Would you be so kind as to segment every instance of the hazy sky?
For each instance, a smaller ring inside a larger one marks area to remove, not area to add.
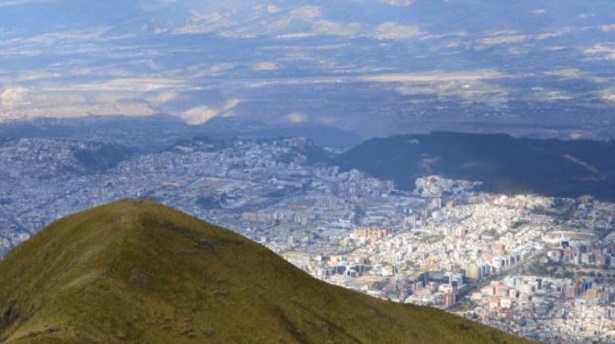
[[[615,97],[615,85],[612,64],[615,59],[615,2],[608,0],[582,1],[578,0],[510,1],[445,0],[231,1],[160,0],[149,1],[13,0],[0,2],[0,120],[34,117],[77,117],[85,115],[150,115],[163,112],[179,116],[191,123],[201,123],[217,116],[235,116],[256,119],[269,123],[317,123],[337,126],[369,136],[410,130],[418,125],[426,130],[453,122],[511,125],[541,125],[551,121],[577,127],[585,134],[611,127]],[[557,106],[568,108],[576,108],[566,113]],[[382,123],[369,124],[377,117]]]

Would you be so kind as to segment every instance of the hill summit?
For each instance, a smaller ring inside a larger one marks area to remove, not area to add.
[[[438,310],[394,304],[321,282],[291,265],[267,249],[238,235],[157,203],[129,200],[98,207],[58,220],[11,252],[0,264],[0,343],[200,343],[204,342],[235,343],[520,343],[525,341]]]

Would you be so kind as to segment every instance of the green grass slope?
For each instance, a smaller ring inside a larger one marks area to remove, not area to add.
[[[14,250],[0,262],[0,343],[335,343],[524,343],[524,341],[495,330],[437,310],[399,305],[379,300],[318,281],[288,263],[267,249],[240,236],[159,204],[143,201],[121,201],[76,214],[57,221]]]

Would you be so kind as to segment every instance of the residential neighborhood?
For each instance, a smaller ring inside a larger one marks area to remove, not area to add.
[[[83,169],[72,153],[84,145],[80,142],[45,139],[22,139],[5,142],[0,149],[1,176],[0,181],[0,251],[5,253],[54,220],[89,207],[125,198],[155,199],[215,224],[228,228],[261,243],[318,279],[396,302],[438,307],[525,337],[560,343],[577,343],[590,338],[615,339],[615,315],[612,261],[615,250],[615,237],[612,233],[615,205],[588,198],[562,199],[533,195],[499,195],[479,192],[480,181],[451,180],[435,176],[417,179],[415,191],[401,191],[390,181],[376,179],[356,170],[342,171],[338,167],[311,162],[306,150],[307,139],[297,138],[274,140],[235,140],[221,147],[198,141],[173,147],[163,152],[138,155],[104,171],[90,173]]]

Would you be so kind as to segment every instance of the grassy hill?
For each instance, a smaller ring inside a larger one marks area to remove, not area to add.
[[[337,157],[334,162],[344,170],[357,169],[380,178],[394,180],[400,188],[413,190],[416,177],[437,174],[448,178],[484,181],[484,191],[509,194],[520,193],[533,193],[559,197],[577,197],[587,193],[604,200],[615,200],[615,142],[602,142],[585,140],[571,141],[553,140],[519,139],[506,135],[437,132],[426,135],[401,136],[369,140]]]
[[[267,249],[238,235],[159,204],[143,201],[121,201],[76,214],[57,221],[11,252],[0,264],[0,343],[256,343],[522,343],[526,341],[438,310],[396,304],[379,300],[318,281],[288,263]]]

